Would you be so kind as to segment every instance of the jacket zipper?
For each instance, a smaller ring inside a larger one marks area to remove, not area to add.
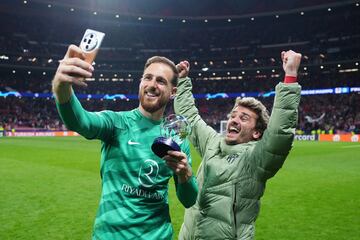
[[[233,224],[234,229],[233,230],[235,238],[236,240],[237,236],[237,230],[236,225],[237,227],[236,218],[236,199],[237,201],[236,196],[236,184],[233,189],[233,196],[234,196],[233,200],[233,204],[232,208],[233,216],[234,226]]]

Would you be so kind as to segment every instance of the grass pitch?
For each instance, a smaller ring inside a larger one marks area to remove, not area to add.
[[[100,182],[99,167],[100,145],[99,141],[88,141],[78,137],[58,138],[0,138],[0,239],[90,239],[94,220],[100,195]],[[360,143],[295,142],[294,148],[280,172],[268,182],[264,197],[262,199],[262,206],[256,226],[256,239],[337,239],[359,239],[360,233]],[[176,197],[172,181],[170,187],[170,203],[172,220],[176,239],[183,219],[183,209]],[[193,150],[193,165],[196,170],[200,161]]]

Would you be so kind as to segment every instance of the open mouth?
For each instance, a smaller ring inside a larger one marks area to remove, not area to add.
[[[236,134],[240,132],[241,131],[237,128],[233,126],[231,126],[230,128],[229,126],[228,133],[232,134]]]
[[[145,91],[145,95],[150,98],[157,98],[160,94],[153,92],[151,92]]]
[[[226,136],[230,138],[237,138],[238,134],[240,133],[240,129],[236,128],[238,127],[230,126],[227,131]]]

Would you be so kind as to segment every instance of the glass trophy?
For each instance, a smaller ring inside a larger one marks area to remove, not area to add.
[[[160,127],[161,131],[161,136],[156,138],[152,144],[151,148],[154,153],[161,158],[165,156],[169,150],[177,151],[181,151],[180,146],[186,137],[191,133],[191,129],[190,125],[185,117],[178,115],[172,114],[165,118],[163,122]]]

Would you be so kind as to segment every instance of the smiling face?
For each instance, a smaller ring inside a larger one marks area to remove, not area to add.
[[[226,132],[225,141],[228,145],[232,145],[249,142],[250,141],[257,140],[261,137],[261,133],[255,128],[258,117],[256,113],[248,108],[239,105],[233,109],[228,120],[227,125]]]
[[[176,92],[176,88],[172,85],[171,81],[174,75],[173,70],[167,64],[156,62],[149,65],[144,71],[139,88],[140,109],[141,109],[148,113],[154,113],[158,111],[164,111],[166,106],[170,99],[170,98],[174,96]]]

